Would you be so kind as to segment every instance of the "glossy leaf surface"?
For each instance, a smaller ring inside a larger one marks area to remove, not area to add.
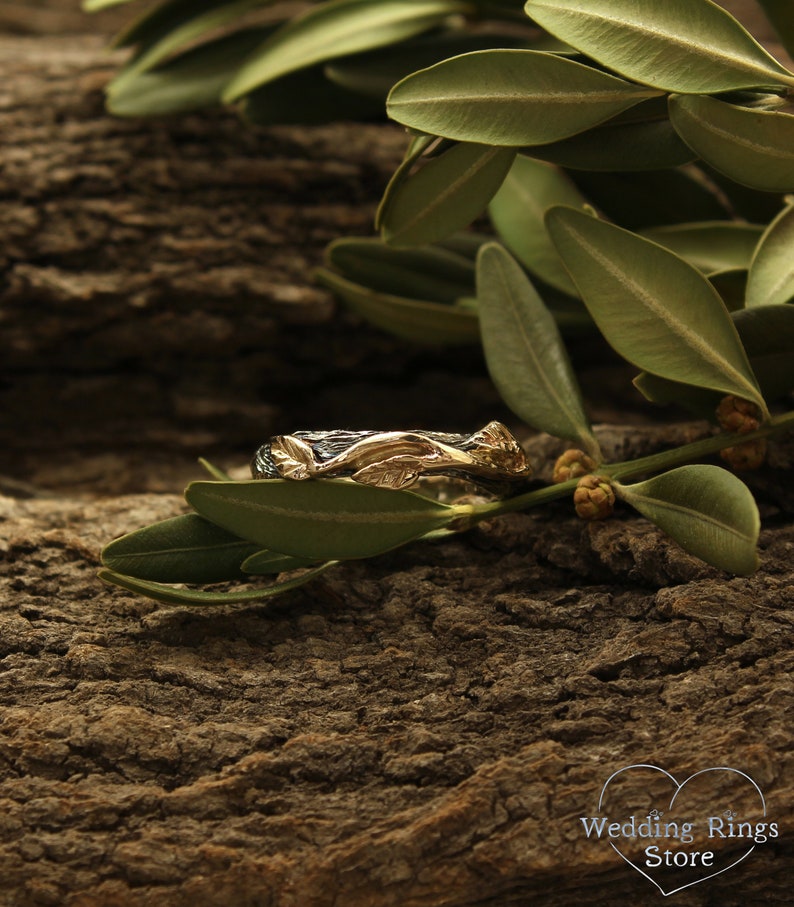
[[[168,56],[258,6],[266,5],[272,0],[193,0],[169,0],[144,13],[114,39],[115,46],[126,46],[139,45],[137,52],[108,87],[109,94],[123,87],[127,79],[166,60]]]
[[[417,172],[411,174],[392,190],[388,200],[378,215],[384,241],[396,245],[419,245],[440,240],[467,226],[483,212],[507,175],[515,156],[514,150],[467,143],[460,143],[424,164]]]
[[[457,0],[347,0],[330,0],[294,18],[252,54],[228,88],[225,97],[227,101],[232,101],[262,85],[294,71],[336,58],[358,53],[406,39],[441,24],[448,16],[467,11],[468,5]]]
[[[708,465],[694,465],[678,468],[641,483],[625,486],[616,484],[615,489],[617,495],[666,532],[688,552],[719,568],[740,575],[749,575],[756,570],[758,563],[756,547],[760,528],[759,514],[751,492],[735,475],[719,467]]]
[[[750,307],[786,303],[794,297],[794,202],[792,202],[772,222],[762,236],[751,262],[746,295],[746,305]]]
[[[186,490],[186,500],[206,519],[264,548],[298,557],[320,560],[369,557],[386,551],[447,525],[459,515],[459,509],[438,503],[410,492],[371,487],[346,480],[314,480],[302,482],[283,480],[254,480],[246,482],[193,482]]]
[[[706,274],[737,269],[744,270],[748,268],[754,251],[763,230],[760,226],[735,222],[716,222],[687,223],[643,230],[642,235],[672,251]]]
[[[200,45],[170,60],[162,66],[150,70],[134,71],[112,88],[108,98],[107,110],[118,116],[157,116],[194,110],[218,104],[225,86],[240,66],[240,56],[245,55],[262,41],[268,29],[252,29]]]
[[[361,239],[351,238],[332,241],[325,254],[327,264],[340,272],[345,279],[379,292],[425,301],[429,300],[451,303],[462,297],[473,295],[475,283],[474,263],[468,258],[443,248],[431,246],[415,249],[393,248],[376,239]]]
[[[212,583],[235,579],[243,576],[240,566],[243,561],[257,551],[256,546],[194,514],[187,514],[156,523],[128,534],[110,543],[102,551],[102,564],[113,571],[133,577],[167,583]]]
[[[619,354],[639,367],[662,377],[741,396],[766,408],[732,320],[715,290],[695,268],[665,249],[632,233],[569,208],[554,208],[546,215],[550,234],[583,299],[602,333]]]
[[[467,306],[412,299],[375,291],[365,286],[350,281],[327,269],[319,269],[314,273],[318,282],[329,289],[351,309],[376,326],[408,341],[424,345],[465,345],[479,342],[480,333],[477,313]]]
[[[265,587],[243,587],[227,592],[218,592],[178,588],[161,583],[139,579],[117,573],[109,569],[100,569],[97,576],[104,582],[119,586],[165,604],[218,605],[263,601],[306,584],[334,565],[335,561],[331,561],[292,577],[274,583]]]
[[[685,142],[702,158],[719,171],[742,185],[768,192],[786,192],[794,189],[794,115],[781,112],[745,108],[706,96],[700,97],[671,96],[669,103],[671,121]]]
[[[568,178],[557,167],[520,155],[515,160],[501,187],[491,202],[489,212],[493,224],[503,242],[530,272],[552,287],[575,297],[577,292],[547,232],[544,217],[547,210],[557,204],[582,208],[588,203]]]
[[[555,321],[518,264],[499,244],[491,243],[482,248],[478,257],[477,283],[483,344],[489,372],[502,397],[513,412],[533,427],[559,437],[577,441],[589,452],[597,454],[598,447],[585,414],[578,385]]]
[[[413,74],[400,82],[391,90],[386,111],[395,120],[414,129],[455,140],[505,146],[527,146],[556,141],[583,131],[658,93],[559,56],[530,50],[507,49],[476,52],[455,57]]]
[[[524,10],[541,27],[600,63],[630,79],[668,91],[711,94],[745,88],[794,85],[794,75],[766,52],[729,13],[707,0],[540,0],[528,0]]]

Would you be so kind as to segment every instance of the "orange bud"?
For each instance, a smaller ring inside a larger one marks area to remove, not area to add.
[[[720,402],[715,413],[721,427],[727,431],[745,433],[756,430],[760,426],[761,413],[759,407],[753,402],[739,398],[733,395],[726,395]]]
[[[763,464],[767,451],[767,441],[763,438],[754,439],[720,451],[720,456],[736,471],[749,471],[757,469]]]
[[[581,518],[587,520],[597,520],[606,518],[611,515],[614,509],[615,497],[608,478],[601,476],[587,475],[581,478],[574,493],[574,502],[577,515]]]
[[[555,463],[552,479],[553,483],[560,483],[592,473],[596,469],[597,463],[583,451],[576,449],[569,449],[560,456]]]

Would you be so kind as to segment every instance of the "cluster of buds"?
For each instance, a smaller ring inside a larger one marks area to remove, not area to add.
[[[717,419],[722,428],[728,431],[744,434],[757,430],[761,422],[761,411],[755,403],[728,394],[721,400],[716,412]],[[761,437],[721,450],[720,455],[735,471],[741,471],[757,469],[763,464],[767,450],[767,441]]]
[[[588,521],[605,519],[614,512],[615,496],[608,478],[594,474],[597,467],[596,461],[584,451],[577,449],[568,449],[555,462],[552,479],[554,483],[560,483],[575,479],[579,479],[573,498],[576,513],[579,517]]]

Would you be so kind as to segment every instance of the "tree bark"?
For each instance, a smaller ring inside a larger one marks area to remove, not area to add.
[[[682,781],[700,770],[726,765],[749,775],[764,793],[768,820],[780,830],[732,869],[675,894],[675,906],[790,904],[794,822],[792,527],[792,443],[773,444],[771,465],[750,480],[762,512],[761,569],[749,578],[732,578],[693,559],[646,522],[621,511],[613,521],[584,525],[565,503],[493,521],[445,542],[412,545],[371,561],[347,563],[267,606],[166,608],[97,583],[98,552],[110,538],[185,509],[176,493],[202,453],[241,470],[257,443],[278,428],[414,427],[462,430],[504,415],[476,351],[426,352],[387,339],[341,314],[308,278],[328,240],[370,229],[375,203],[405,141],[399,131],[384,125],[250,131],[225,112],[161,122],[118,121],[103,114],[101,88],[115,66],[98,37],[0,39],[0,160],[0,345],[0,472],[49,491],[0,499],[0,905],[67,907],[474,907],[645,904],[662,896],[605,841],[586,837],[580,818],[595,815],[609,775],[631,765],[653,763]],[[704,425],[621,427],[597,429],[610,459],[628,459],[695,438]],[[587,384],[603,390],[595,415],[633,415],[622,383],[614,394],[602,371]],[[688,795],[692,815],[743,807],[705,785]],[[537,435],[526,442],[542,477],[562,446]],[[722,867],[743,855],[735,839],[711,841]]]

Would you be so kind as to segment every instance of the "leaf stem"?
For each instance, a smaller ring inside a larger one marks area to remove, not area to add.
[[[619,481],[676,467],[716,453],[723,449],[745,442],[780,434],[794,427],[794,410],[786,413],[772,417],[755,431],[743,434],[723,432],[676,448],[633,460],[611,464],[603,464],[598,467],[598,474]],[[469,520],[473,523],[506,513],[527,510],[556,499],[571,495],[578,484],[578,478],[548,486],[506,499],[474,506]]]

